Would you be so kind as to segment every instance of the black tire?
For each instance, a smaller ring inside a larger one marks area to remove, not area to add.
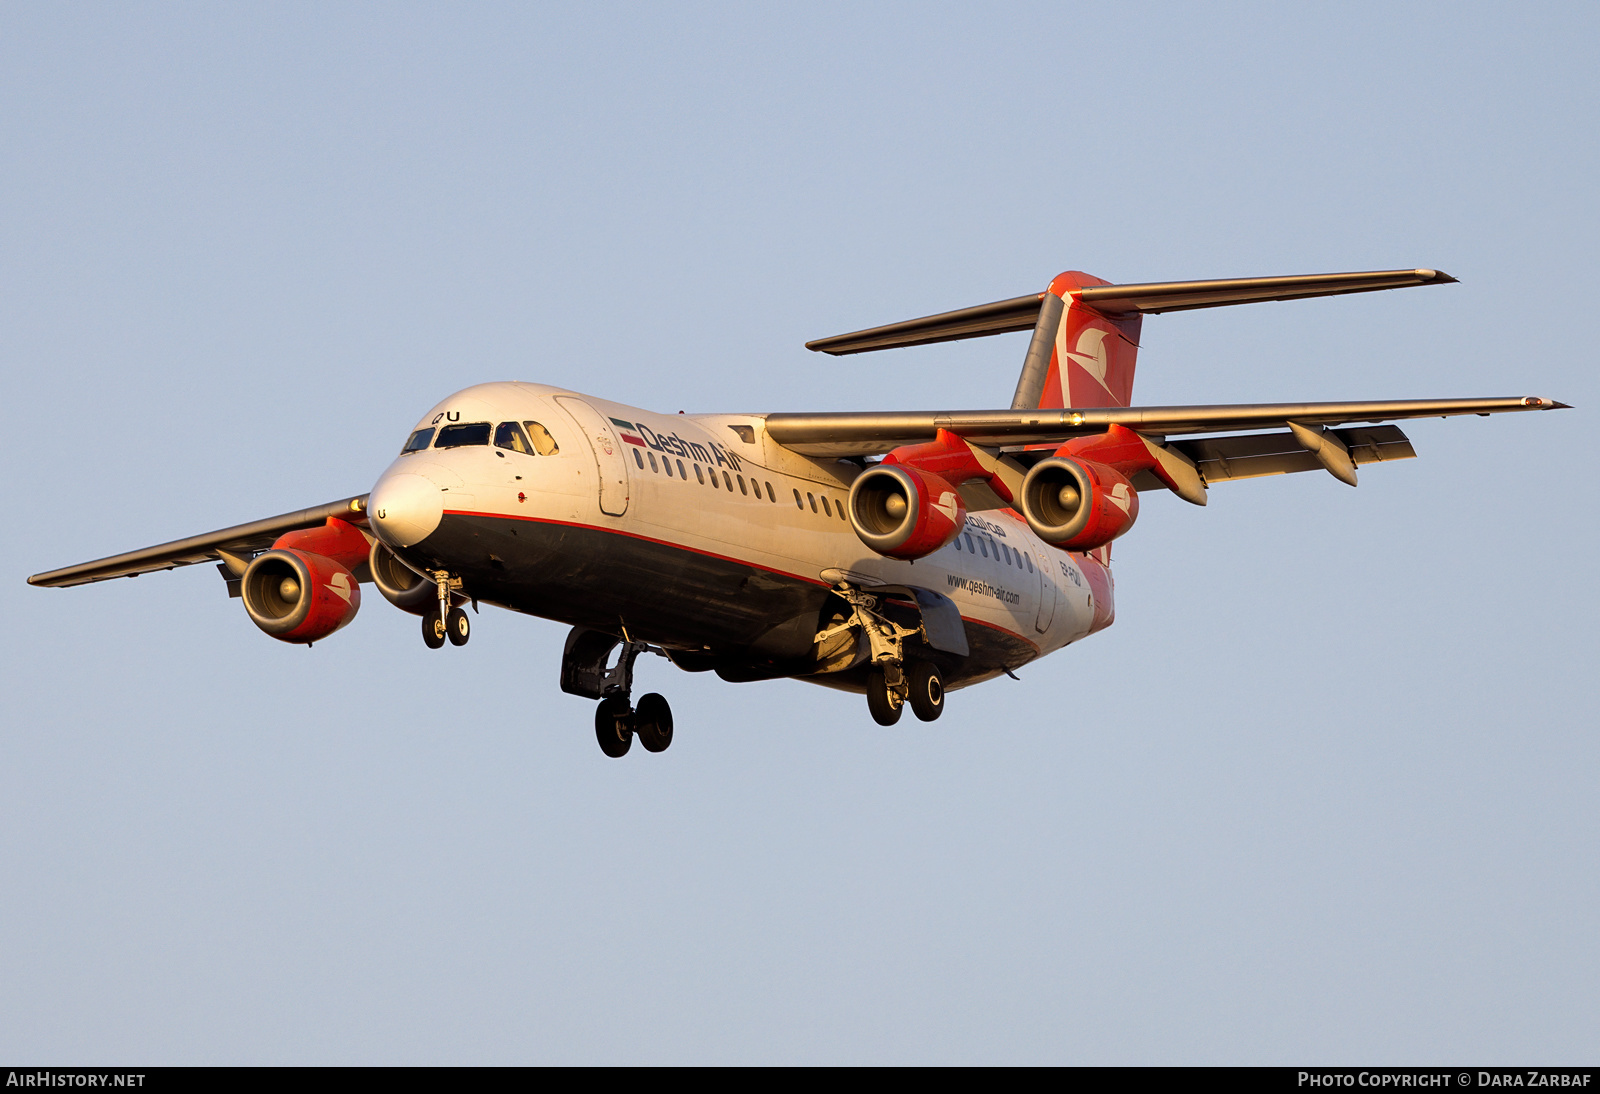
[[[613,697],[602,700],[596,708],[595,719],[596,738],[604,754],[612,758],[620,758],[628,752],[633,741],[632,712],[627,699],[619,697]]]
[[[446,631],[451,644],[459,647],[466,645],[470,637],[470,620],[466,612],[461,607],[451,609],[446,618]]]
[[[430,649],[437,649],[442,647],[446,640],[446,629],[441,619],[438,608],[434,607],[424,613],[421,620],[423,640]]]
[[[665,751],[673,741],[673,717],[669,703],[661,694],[649,693],[639,699],[634,715],[633,724],[634,730],[645,749],[653,753]]]
[[[935,665],[925,662],[917,662],[912,667],[908,677],[909,693],[908,702],[917,718],[925,722],[935,721],[942,714],[944,707],[944,691],[941,674]]]
[[[903,709],[903,702],[900,696],[889,689],[883,670],[875,670],[869,672],[867,680],[867,698],[869,710],[875,722],[882,726],[891,726],[899,722]]]

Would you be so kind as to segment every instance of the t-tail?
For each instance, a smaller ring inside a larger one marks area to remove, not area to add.
[[[1456,281],[1447,274],[1431,269],[1400,270],[1117,285],[1077,270],[1059,274],[1044,292],[808,342],[808,348],[836,355],[949,341],[1027,330],[1033,331],[1011,409],[1130,407],[1141,324],[1145,314],[1261,302],[1347,294]]]

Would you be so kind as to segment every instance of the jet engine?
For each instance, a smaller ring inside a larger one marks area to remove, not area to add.
[[[351,570],[330,558],[307,551],[275,548],[255,557],[243,574],[240,592],[248,615],[263,632],[284,642],[309,644],[330,635],[354,619],[360,604],[360,587]]]
[[[856,478],[849,495],[848,514],[853,528],[864,544],[879,554],[906,560],[921,558],[942,548],[954,538],[965,522],[967,512],[958,491],[939,475],[910,466],[885,464],[869,469]]]
[[[1023,480],[1020,499],[1022,512],[1031,529],[1042,539],[1060,548],[1083,551],[1094,550],[1131,529],[1138,515],[1138,495],[1124,475],[1105,464],[1081,458],[1054,456],[1036,463]]]
[[[385,599],[402,610],[420,616],[438,604],[436,584],[404,563],[381,541],[374,541],[370,550],[369,567],[374,585]],[[465,598],[455,597],[458,602]]]

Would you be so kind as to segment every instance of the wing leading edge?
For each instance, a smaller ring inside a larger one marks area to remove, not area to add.
[[[883,454],[898,446],[930,441],[941,428],[981,446],[997,447],[1049,443],[1102,432],[1114,424],[1142,433],[1156,436],[1281,428],[1291,423],[1328,426],[1474,414],[1478,415],[1568,408],[1566,404],[1537,396],[1492,398],[1178,406],[867,413],[777,413],[766,415],[766,432],[777,443],[797,453],[815,457],[850,457]]]
[[[247,560],[255,553],[269,548],[278,537],[288,532],[321,526],[331,517],[365,523],[366,494],[303,510],[279,515],[105,558],[34,575],[27,579],[30,585],[46,587],[64,587],[212,561],[224,560],[230,555]]]

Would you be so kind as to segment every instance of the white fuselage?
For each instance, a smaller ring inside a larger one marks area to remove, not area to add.
[[[562,553],[595,551],[597,544],[622,540],[683,553],[746,575],[737,585],[706,581],[700,563],[679,565],[679,554],[655,555],[657,572],[638,618],[674,618],[654,609],[681,600],[686,635],[655,633],[634,636],[650,641],[715,644],[690,616],[715,616],[730,605],[707,601],[753,595],[766,582],[790,582],[823,590],[845,580],[859,586],[902,585],[933,589],[954,601],[969,632],[1006,638],[1007,663],[987,665],[966,684],[1050,652],[1109,624],[1112,614],[1110,580],[1103,559],[1068,553],[1042,542],[1012,509],[994,509],[972,514],[954,542],[914,563],[886,558],[862,545],[844,511],[851,481],[861,468],[850,462],[802,457],[768,440],[761,415],[664,415],[543,385],[506,382],[473,386],[442,401],[417,424],[418,431],[466,423],[538,422],[559,447],[552,455],[530,454],[488,444],[418,450],[399,456],[372,488],[370,511],[375,532],[410,563],[467,573],[468,592],[509,608],[580,623],[559,606],[606,595],[606,574]],[[516,596],[514,581],[493,592],[497,575],[511,573],[535,526],[542,528],[535,602]],[[442,535],[451,521],[464,521],[460,535]]]

